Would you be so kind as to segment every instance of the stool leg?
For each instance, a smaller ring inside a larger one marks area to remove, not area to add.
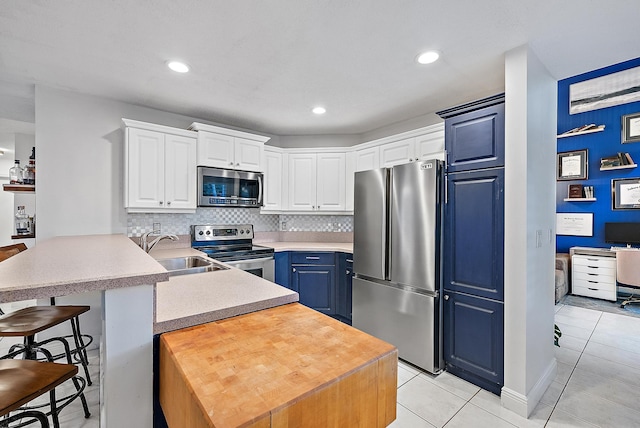
[[[83,340],[81,335],[79,321],[78,317],[74,317],[70,321],[72,329],[74,341],[76,346],[76,351],[84,370],[88,385],[93,385],[89,374],[88,367],[88,356],[86,352],[86,348]]]
[[[89,418],[91,415],[89,411],[88,406],[85,395],[81,391],[83,388],[80,384],[77,378],[74,376],[72,380],[76,389],[80,394],[79,396],[83,407],[84,413],[85,418]]]
[[[35,341],[33,335],[29,336],[25,336],[24,340],[25,352],[25,359],[33,360],[37,360],[36,352],[34,349],[34,345]]]
[[[50,396],[51,416],[54,428],[59,428],[59,426],[58,411],[56,407],[56,403],[55,388],[54,388],[50,390]]]

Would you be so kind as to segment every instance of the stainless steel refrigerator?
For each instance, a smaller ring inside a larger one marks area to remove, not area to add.
[[[354,273],[352,295],[352,323],[354,327],[395,345],[401,358],[432,373],[438,373],[443,367],[441,321],[441,230],[443,185],[442,160],[428,160],[380,169],[355,173],[354,228]]]

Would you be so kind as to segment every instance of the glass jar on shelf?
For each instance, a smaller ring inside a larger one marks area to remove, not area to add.
[[[16,159],[14,163],[14,166],[9,169],[9,176],[10,184],[23,184],[23,176],[24,172],[22,167],[20,167],[20,161]]]

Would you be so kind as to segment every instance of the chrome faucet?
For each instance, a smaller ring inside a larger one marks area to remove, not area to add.
[[[148,240],[151,235],[156,233],[158,231],[151,231],[142,235],[140,239],[139,245],[144,251],[148,253],[157,243],[164,239],[171,239],[172,241],[176,241],[180,238],[173,234],[160,234],[156,236],[154,240],[149,243]]]

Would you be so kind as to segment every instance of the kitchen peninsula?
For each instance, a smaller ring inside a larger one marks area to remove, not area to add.
[[[343,364],[329,372],[320,367],[322,358],[312,362],[305,369],[325,373],[323,379],[304,383],[310,388],[300,398],[311,396],[322,398],[333,388],[348,386],[352,392],[362,391],[362,397],[378,394],[381,388],[386,392],[385,407],[378,400],[379,426],[384,426],[395,418],[395,365],[397,354],[392,346],[297,304],[297,293],[237,269],[171,277],[153,258],[171,257],[196,251],[189,248],[152,251],[151,256],[142,251],[132,240],[123,235],[61,236],[40,242],[34,247],[0,263],[0,302],[47,298],[81,293],[87,291],[102,291],[101,381],[101,426],[152,426],[152,339],[154,334],[177,330],[173,334],[181,334],[186,327],[216,329],[219,323],[243,323],[244,315],[272,323],[271,328],[277,330],[288,320],[290,328],[304,333],[300,323],[314,324],[314,331],[334,331],[338,333],[315,336],[315,346],[319,349],[338,349],[346,337],[359,336],[362,341],[372,343],[365,358],[357,351],[339,358]],[[238,336],[237,345],[249,352],[257,345],[268,347],[270,342],[259,332],[259,322],[256,331],[246,330],[243,338]],[[290,347],[288,354],[305,357],[301,350],[303,336],[280,343]],[[362,384],[377,379],[380,374],[374,370],[383,360],[386,373],[378,389],[367,387]],[[270,308],[288,308],[290,303],[300,308],[294,314],[286,311],[274,316]],[[189,352],[181,349],[183,358],[177,365],[190,360]],[[347,410],[358,403],[347,403],[342,406]],[[293,404],[291,399],[283,396],[284,403]],[[220,359],[228,360],[229,355],[220,354]],[[208,346],[199,340],[199,346]],[[295,367],[291,369],[295,378]]]

